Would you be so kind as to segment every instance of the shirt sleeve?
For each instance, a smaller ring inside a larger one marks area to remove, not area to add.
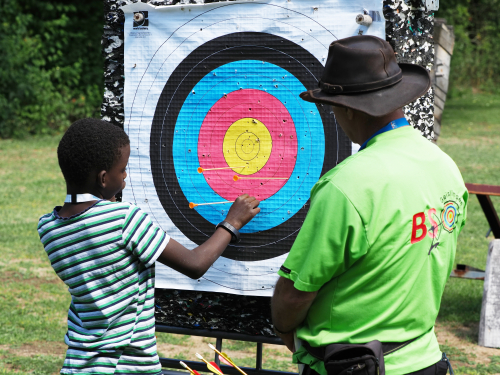
[[[302,291],[311,292],[319,290],[322,286],[333,278],[340,275],[349,268],[361,257],[366,254],[369,248],[364,225],[357,211],[351,202],[338,187],[329,180],[318,182],[311,191],[311,201],[308,213],[301,229],[292,247],[288,256],[278,274],[293,281],[295,288]]]
[[[160,255],[168,243],[170,237],[154,223],[150,219],[149,215],[136,206],[131,205],[125,219],[122,235],[123,240],[127,250],[131,251],[147,267],[151,267]]]

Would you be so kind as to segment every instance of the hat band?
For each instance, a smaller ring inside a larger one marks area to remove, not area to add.
[[[359,84],[349,85],[336,85],[320,81],[319,81],[318,85],[322,91],[329,94],[352,93],[356,93],[375,90],[383,88],[389,86],[393,85],[401,81],[403,76],[401,69],[397,74],[393,76],[380,81]]]

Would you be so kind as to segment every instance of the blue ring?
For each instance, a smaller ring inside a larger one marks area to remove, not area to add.
[[[252,233],[271,229],[283,223],[297,213],[309,199],[311,189],[321,175],[325,151],[324,129],[321,117],[315,105],[301,100],[298,95],[306,89],[300,81],[289,72],[274,64],[253,60],[241,60],[222,65],[209,73],[198,82],[186,99],[179,113],[175,127],[172,151],[176,175],[180,186],[187,200],[196,203],[224,201],[224,199],[209,186],[202,174],[196,173],[200,163],[198,157],[198,136],[203,121],[209,110],[223,95],[239,89],[254,89],[266,92],[274,96],[283,103],[293,119],[297,136],[297,159],[295,167],[287,183],[274,195],[261,202],[261,212],[240,231],[244,233]],[[196,208],[199,214],[216,226],[225,217],[229,206],[201,206]]]

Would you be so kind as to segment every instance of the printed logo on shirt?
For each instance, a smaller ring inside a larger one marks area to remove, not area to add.
[[[432,240],[428,253],[429,256],[432,250],[437,248],[439,244],[439,240],[444,231],[448,233],[452,233],[456,227],[457,223],[457,219],[460,214],[459,211],[460,207],[463,206],[463,199],[453,192],[449,192],[442,197],[443,209],[438,212],[434,207],[424,212],[420,212],[414,215],[412,221],[411,244],[417,243],[423,240],[428,235]]]

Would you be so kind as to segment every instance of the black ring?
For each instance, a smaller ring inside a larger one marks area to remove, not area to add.
[[[323,71],[323,66],[315,57],[306,50],[289,40],[270,34],[251,32],[243,32],[230,34],[214,39],[202,45],[188,55],[176,68],[165,85],[157,105],[151,129],[150,144],[151,169],[156,190],[164,209],[177,228],[187,237],[195,243],[200,244],[207,240],[213,233],[213,225],[194,210],[189,209],[189,204],[180,187],[175,174],[172,152],[174,129],[181,108],[192,89],[204,76],[220,66],[234,61],[247,60],[259,60],[272,63],[290,72],[308,89],[316,88]],[[273,258],[288,252],[305,218],[309,204],[308,201],[297,213],[282,224],[268,230],[256,233],[241,233],[241,242],[237,245],[230,244],[224,253],[224,257],[235,260],[254,261]],[[335,118],[329,107],[318,104],[317,107],[323,123],[325,135],[325,143],[329,142],[329,146],[325,151],[325,157],[323,162],[322,175],[351,154],[351,143],[335,122]]]

